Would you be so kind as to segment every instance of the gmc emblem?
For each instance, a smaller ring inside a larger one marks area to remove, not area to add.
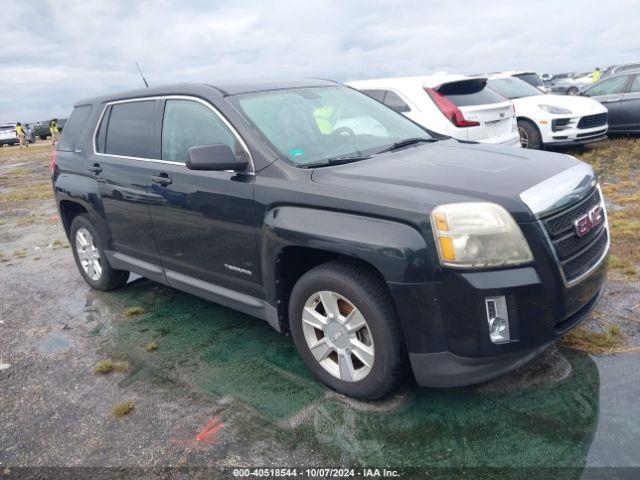
[[[574,224],[577,236],[579,237],[583,237],[596,227],[602,222],[603,218],[603,214],[601,205],[597,205],[590,210],[584,215],[575,220]]]

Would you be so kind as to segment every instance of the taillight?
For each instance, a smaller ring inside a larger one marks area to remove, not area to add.
[[[50,170],[51,174],[53,174],[55,169],[56,163],[56,161],[57,151],[55,150],[54,149],[51,155],[50,166]]]
[[[479,126],[481,123],[474,121],[469,121],[465,119],[463,114],[456,105],[438,91],[432,88],[424,88],[425,91],[430,97],[449,121],[450,121],[457,127],[466,127]]]

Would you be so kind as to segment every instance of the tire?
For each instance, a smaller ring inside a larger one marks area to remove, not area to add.
[[[129,271],[116,270],[111,267],[107,261],[101,237],[86,214],[76,216],[72,223],[70,231],[70,242],[76,264],[80,273],[86,282],[93,288],[97,290],[106,291],[121,287],[126,284],[129,277]],[[89,248],[86,242],[84,250],[82,247],[82,238],[94,248]],[[92,260],[97,260],[101,269],[98,275],[98,270]],[[87,263],[87,267],[83,266],[83,261]]]
[[[365,269],[341,262],[330,262],[311,269],[298,280],[291,292],[289,307],[290,330],[298,352],[307,367],[317,379],[337,392],[356,398],[375,399],[385,396],[397,387],[406,373],[406,355],[401,330],[392,300],[384,283]],[[331,317],[331,307],[325,311],[324,304],[333,305],[333,312],[339,314]],[[315,326],[303,319],[303,314],[308,321],[317,322]],[[318,318],[324,319],[327,323],[318,322]]]
[[[567,88],[567,95],[571,95],[573,96],[578,94],[579,93],[579,89],[576,87],[572,87],[574,86]]]
[[[522,148],[535,149],[542,150],[542,140],[541,135],[537,127],[531,122],[527,120],[518,120],[517,123],[521,141]]]

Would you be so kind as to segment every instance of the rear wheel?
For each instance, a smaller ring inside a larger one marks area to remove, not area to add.
[[[579,93],[579,89],[577,87],[573,86],[567,89],[567,95],[576,95]]]
[[[521,145],[523,148],[536,149],[542,149],[542,140],[541,135],[539,131],[535,125],[529,121],[525,120],[518,120],[517,122]]]
[[[70,241],[76,263],[79,270],[84,279],[92,288],[105,291],[121,287],[126,283],[129,277],[129,272],[127,271],[113,269],[108,262],[98,232],[89,219],[87,215],[78,215],[72,222],[70,234]]]
[[[290,328],[299,354],[311,372],[321,381],[338,392],[357,398],[379,398],[389,393],[397,386],[405,372],[405,357],[402,337],[391,299],[383,282],[364,269],[339,262],[331,262],[312,269],[300,278],[292,290],[289,308]]]

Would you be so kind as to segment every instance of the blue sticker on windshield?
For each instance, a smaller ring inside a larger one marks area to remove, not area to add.
[[[290,155],[293,157],[299,157],[304,155],[304,151],[302,149],[298,148],[290,151]]]

